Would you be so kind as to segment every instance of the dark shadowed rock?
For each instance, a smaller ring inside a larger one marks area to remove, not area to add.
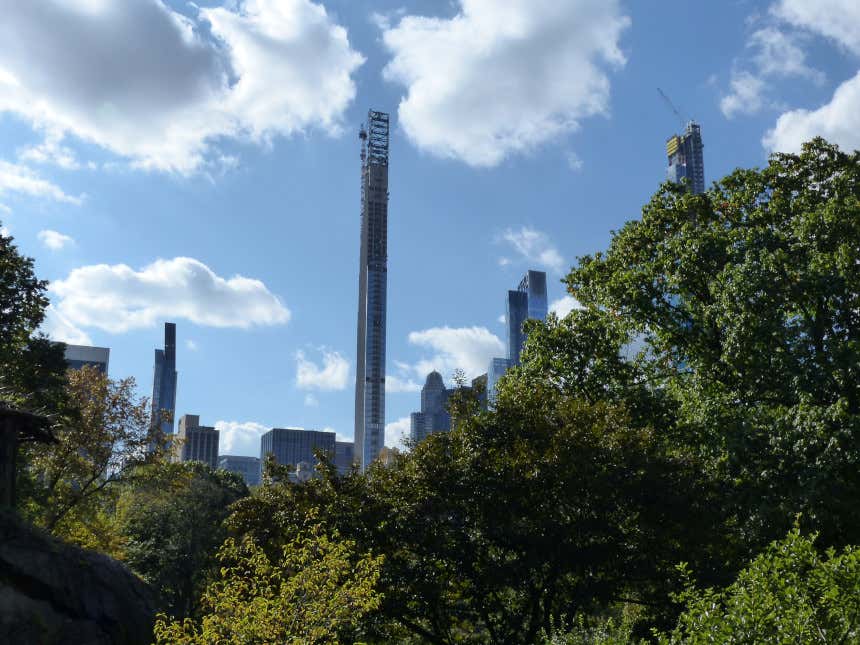
[[[155,609],[154,595],[148,586],[117,561],[106,556],[70,545],[47,535],[6,512],[0,512],[0,642],[21,645],[54,645],[151,644]]]

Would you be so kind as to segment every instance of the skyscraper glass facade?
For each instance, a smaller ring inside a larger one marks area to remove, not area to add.
[[[386,312],[387,306],[387,247],[389,114],[370,110],[368,114],[367,126],[361,130],[361,229],[355,406],[355,443],[356,459],[362,472],[378,456],[384,445],[385,401]]]
[[[695,194],[702,194],[705,190],[703,159],[703,146],[700,126],[692,121],[687,124],[684,134],[680,135],[674,135],[667,140],[666,148],[668,160],[667,177],[672,183],[681,183],[686,180],[689,190]]]
[[[446,388],[441,375],[434,370],[428,376],[421,392],[421,411],[410,414],[410,437],[413,442],[418,442],[435,432],[449,431],[451,427],[451,418],[447,408],[448,401],[451,395],[455,390]]]
[[[103,374],[108,374],[109,358],[109,348],[87,346],[66,344],[65,352],[64,356],[69,369],[78,370],[86,366],[93,367]]]
[[[317,431],[291,428],[275,428],[261,435],[261,461],[269,453],[273,454],[278,464],[295,466],[303,462],[311,465],[315,464],[314,450],[318,449],[328,453],[330,459],[334,459],[336,454],[336,434],[332,432]]]
[[[508,291],[506,306],[507,346],[508,354],[507,358],[493,358],[490,363],[486,377],[486,396],[489,403],[495,400],[495,390],[499,379],[511,367],[519,364],[526,336],[522,326],[527,319],[545,319],[548,312],[546,281],[546,272],[529,270],[521,280],[516,290]]]
[[[152,426],[158,426],[165,435],[173,434],[178,374],[176,370],[176,324],[167,322],[164,328],[164,350],[156,349],[154,369],[152,403]]]

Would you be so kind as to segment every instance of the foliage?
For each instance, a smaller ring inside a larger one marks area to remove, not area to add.
[[[553,624],[548,632],[542,632],[543,645],[631,645],[638,642],[633,636],[634,619],[629,611],[623,613],[620,619],[610,617],[604,620],[587,617],[580,614],[570,626],[563,620]]]
[[[273,560],[249,538],[239,541],[229,539],[220,550],[221,578],[208,587],[203,597],[204,615],[199,625],[190,620],[171,622],[161,615],[155,629],[157,643],[187,645],[210,643],[281,643],[297,645],[340,642],[341,634],[353,632],[363,615],[379,607],[380,597],[375,591],[383,558],[357,554],[354,542],[327,535],[319,525],[314,525],[304,534],[283,547],[278,558]]]
[[[215,553],[227,536],[222,523],[229,513],[231,504],[249,493],[240,476],[223,470],[215,471],[200,462],[156,463],[136,468],[128,482],[124,485],[117,501],[115,518],[117,529],[122,537],[122,559],[158,592],[164,610],[175,616],[186,617],[194,614],[200,594],[217,569]]]
[[[4,235],[0,231],[0,301],[3,305],[0,309],[0,398],[19,406],[42,412],[53,412],[56,405],[62,400],[63,376],[65,370],[64,345],[52,343],[36,332],[43,321],[48,301],[46,296],[47,282],[37,279],[33,270],[33,260],[20,254],[11,237]]]
[[[26,451],[27,474],[30,480],[30,497],[23,502],[23,510],[35,523],[58,535],[71,538],[81,533],[80,523],[93,524],[109,504],[115,487],[130,476],[136,465],[154,457],[146,452],[153,440],[147,402],[136,397],[134,379],[114,381],[91,366],[78,370],[70,370],[67,375],[67,393],[69,408],[65,409],[55,432],[58,444],[31,444]]]
[[[815,549],[814,538],[804,537],[796,527],[785,539],[773,543],[739,575],[737,581],[722,592],[711,589],[699,591],[691,587],[679,597],[687,605],[673,633],[660,635],[659,642],[664,644],[687,643],[775,643],[787,645],[797,643],[844,643],[860,641],[860,551],[850,546],[838,555],[832,548],[824,557]]]
[[[726,489],[723,507],[736,513],[736,538],[754,551],[787,531],[793,516],[801,511],[805,527],[819,531],[824,545],[842,545],[860,541],[860,510],[853,502],[860,490],[860,332],[860,153],[846,154],[818,138],[804,146],[801,155],[776,154],[765,169],[738,170],[715,184],[705,195],[693,195],[669,183],[644,207],[641,220],[629,222],[614,236],[607,252],[584,257],[567,278],[568,289],[587,308],[612,317],[629,338],[639,338],[646,350],[639,358],[651,391],[665,393],[678,419],[664,427],[676,443],[701,456],[704,469]]]

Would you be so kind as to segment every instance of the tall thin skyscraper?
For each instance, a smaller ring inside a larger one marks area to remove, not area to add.
[[[177,384],[176,357],[176,327],[175,323],[166,322],[164,328],[164,350],[156,349],[154,369],[152,403],[152,426],[159,426],[165,435],[173,435]]]
[[[361,150],[361,230],[357,340],[354,443],[356,459],[362,473],[378,455],[384,446],[385,405],[386,306],[387,302],[387,226],[388,204],[389,114],[371,110],[368,114],[368,123],[360,130]]]
[[[703,159],[703,146],[700,127],[695,121],[690,121],[687,125],[683,135],[674,135],[667,140],[666,146],[668,161],[667,176],[670,182],[679,183],[686,178],[690,191],[695,194],[702,194],[705,190]]]

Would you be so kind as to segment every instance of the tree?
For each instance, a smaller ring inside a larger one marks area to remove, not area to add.
[[[650,389],[666,393],[678,418],[664,430],[679,444],[703,455],[703,467],[727,487],[726,506],[735,509],[738,538],[755,551],[787,531],[795,514],[801,512],[806,528],[818,530],[825,545],[849,544],[860,539],[860,513],[853,501],[860,493],[860,270],[860,153],[847,154],[818,138],[804,146],[801,155],[775,154],[765,169],[737,170],[700,196],[667,183],[643,209],[641,220],[629,222],[614,236],[607,252],[584,257],[567,278],[568,289],[587,308],[613,316],[630,336],[640,335],[645,345]]]
[[[221,563],[220,578],[208,587],[203,597],[204,614],[199,626],[192,620],[171,621],[161,616],[155,627],[156,643],[187,645],[213,643],[280,643],[297,645],[340,642],[342,633],[354,633],[362,617],[379,606],[380,596],[375,590],[383,557],[358,554],[354,542],[327,535],[320,525],[314,525],[304,534],[283,547],[274,561],[250,537],[238,542],[230,538],[219,551],[218,558]]]
[[[33,521],[51,532],[68,538],[76,535],[87,546],[85,526],[103,521],[99,516],[118,485],[132,474],[136,465],[156,457],[147,451],[155,439],[150,423],[147,400],[136,398],[134,379],[113,381],[93,367],[88,366],[78,370],[70,370],[67,375],[67,405],[54,431],[59,443],[47,445],[33,444],[27,451],[27,465],[31,494],[24,510]]]
[[[122,559],[158,592],[163,611],[180,618],[192,616],[196,612],[201,592],[217,570],[216,552],[228,535],[222,523],[231,511],[229,506],[249,493],[240,475],[222,470],[212,470],[208,465],[198,462],[178,463],[156,463],[139,466],[123,487],[116,505],[116,524],[122,539]]]
[[[0,340],[0,399],[17,406],[40,412],[54,413],[62,397],[65,370],[64,345],[52,343],[36,331],[43,322],[48,300],[46,296],[47,282],[37,279],[33,270],[33,260],[20,254],[11,237],[0,233]]]
[[[814,548],[815,537],[804,537],[796,527],[785,539],[772,543],[742,571],[735,582],[722,592],[711,589],[699,591],[692,586],[678,598],[686,602],[686,609],[673,633],[660,635],[659,642],[663,644],[697,643],[852,643],[860,640],[860,552],[852,546],[837,554],[832,548],[824,557]]]

